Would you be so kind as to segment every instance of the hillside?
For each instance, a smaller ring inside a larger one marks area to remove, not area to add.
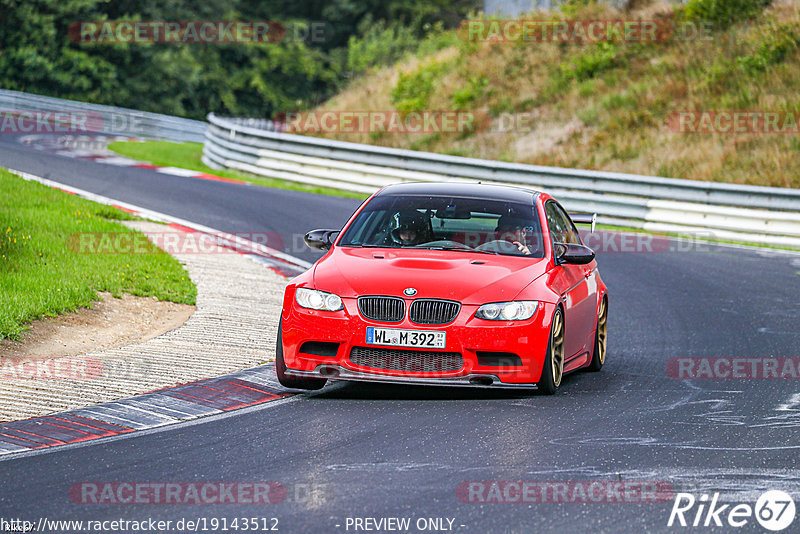
[[[477,129],[424,133],[328,130],[324,135],[344,140],[457,155],[545,165],[604,170],[684,178],[800,188],[800,7],[797,2],[776,2],[764,9],[765,0],[690,0],[686,7],[647,1],[630,2],[640,7],[624,12],[596,2],[573,2],[557,11],[529,15],[528,20],[568,21],[573,30],[578,21],[627,20],[656,21],[658,38],[635,41],[611,35],[611,39],[580,43],[546,40],[494,40],[489,20],[470,39],[468,27],[435,35],[435,46],[423,42],[419,50],[392,66],[370,70],[317,110],[398,112],[400,116],[432,110],[466,113],[476,117]],[[679,113],[712,112],[692,115],[683,123]],[[686,38],[676,38],[677,28],[681,28]],[[755,112],[759,115],[736,115],[732,112]]]

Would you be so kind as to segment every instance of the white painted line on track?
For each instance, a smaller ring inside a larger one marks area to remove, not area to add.
[[[193,177],[199,174],[199,171],[189,170],[180,168],[172,167],[160,167],[156,168],[156,172],[178,176],[183,177]]]

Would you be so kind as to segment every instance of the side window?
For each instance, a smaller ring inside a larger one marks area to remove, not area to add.
[[[559,214],[563,222],[564,227],[566,230],[567,235],[567,239],[566,243],[578,244],[582,244],[579,233],[566,212],[558,203],[554,203],[554,207]]]
[[[560,242],[565,242],[566,234],[562,219],[559,215],[556,208],[555,202],[551,201],[548,201],[545,206],[545,213],[550,234],[553,243]]]
[[[553,242],[581,244],[579,234],[566,213],[555,201],[548,201],[545,206],[545,211],[548,224]]]

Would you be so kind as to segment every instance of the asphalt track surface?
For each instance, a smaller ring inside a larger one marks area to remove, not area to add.
[[[673,499],[655,503],[471,503],[461,501],[456,488],[468,481],[655,481],[698,496],[718,492],[726,503],[754,503],[763,490],[780,489],[800,498],[800,382],[796,379],[680,380],[667,376],[667,360],[677,357],[797,357],[800,344],[800,257],[754,249],[748,250],[695,243],[682,249],[653,253],[598,253],[599,268],[611,294],[608,361],[602,372],[570,374],[556,396],[542,397],[499,391],[336,383],[316,392],[196,422],[0,461],[0,518],[103,520],[118,519],[277,518],[280,532],[356,532],[347,518],[409,517],[414,528],[418,518],[450,518],[454,532],[680,532],[694,529],[667,526]],[[317,227],[339,227],[359,202],[288,191],[188,179],[70,159],[25,148],[10,136],[0,136],[0,165],[27,171],[56,181],[231,232],[276,231],[290,241],[293,234]],[[85,505],[71,501],[68,492],[73,483],[94,482],[280,482],[287,490],[287,499],[277,504]],[[764,532],[752,517],[741,532]],[[313,261],[312,253],[290,251]],[[799,517],[787,531],[798,531]]]

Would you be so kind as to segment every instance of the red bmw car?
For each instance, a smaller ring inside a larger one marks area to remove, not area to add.
[[[323,387],[328,379],[501,388],[526,388],[548,394],[556,392],[565,374],[580,369],[600,371],[606,356],[608,294],[597,268],[594,251],[584,246],[571,218],[555,199],[545,193],[497,185],[457,183],[408,183],[385,187],[364,202],[341,230],[316,230],[306,234],[306,244],[328,252],[306,272],[293,279],[286,288],[277,342],[276,373],[285,387],[313,390]]]

